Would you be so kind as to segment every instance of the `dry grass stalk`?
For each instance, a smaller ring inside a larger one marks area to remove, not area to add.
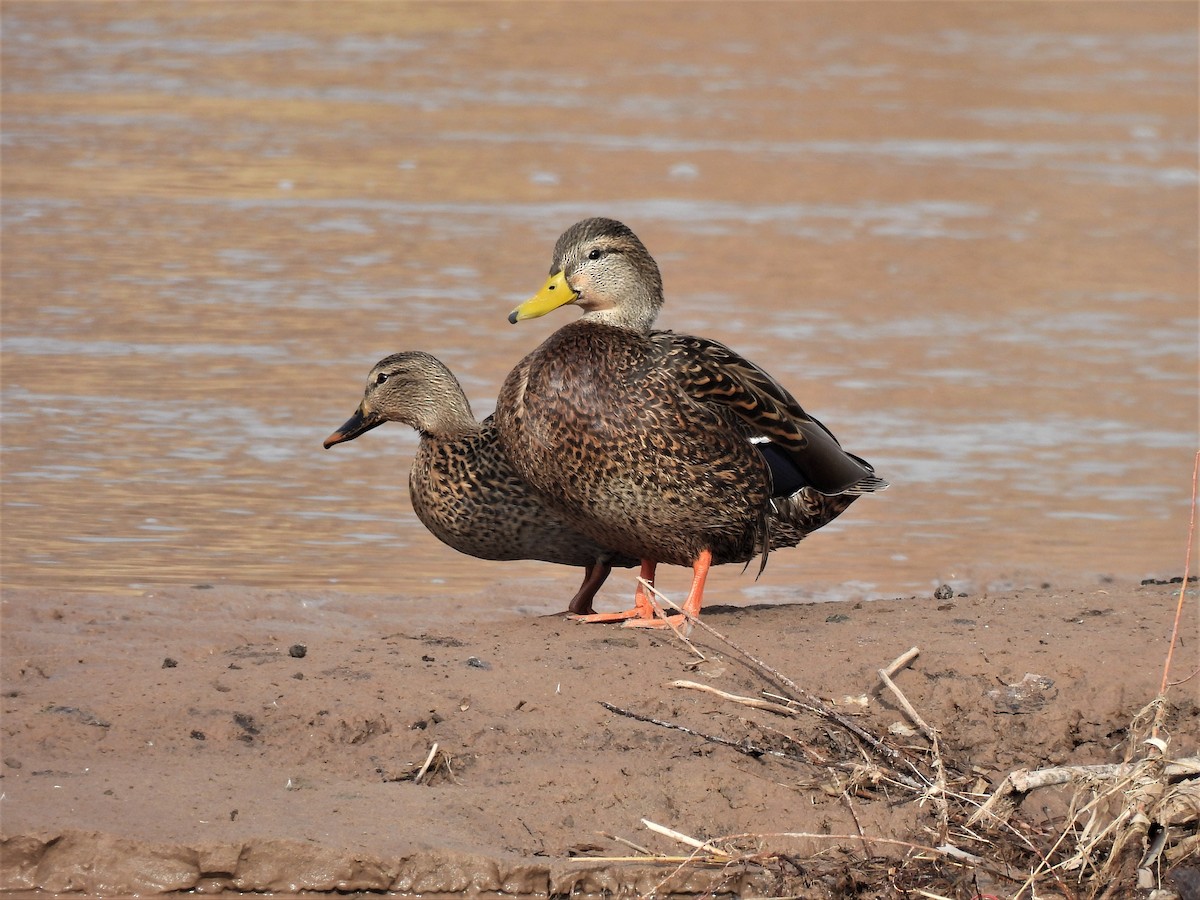
[[[863,837],[854,835],[801,832],[750,833],[726,835],[703,842],[672,829],[642,819],[643,824],[655,832],[695,848],[691,856],[685,859],[650,891],[643,895],[644,899],[657,897],[665,885],[688,865],[700,863],[713,864],[723,863],[727,868],[737,864],[750,864],[765,866],[782,860],[780,856],[760,850],[763,841],[769,838],[804,839],[839,845]],[[952,855],[935,848],[913,842],[882,838],[871,838],[873,842],[898,848],[920,855],[943,856],[953,862]],[[715,842],[730,846],[740,842],[752,843],[756,849],[738,853],[731,849],[712,852]],[[670,857],[655,857],[656,861],[666,860]]]
[[[1192,482],[1192,498],[1183,576],[1158,696],[1136,715],[1130,727],[1130,755],[1137,748],[1141,758],[1116,766],[1060,767],[1034,772],[1012,772],[968,822],[969,826],[990,817],[1006,822],[1029,792],[1050,785],[1074,784],[1067,829],[1048,855],[1053,857],[1075,827],[1075,851],[1052,867],[1048,860],[1032,873],[1025,886],[1031,888],[1039,872],[1051,868],[1078,872],[1081,880],[1091,873],[1092,895],[1107,898],[1122,895],[1135,885],[1141,890],[1157,887],[1158,881],[1154,868],[1161,856],[1175,862],[1200,844],[1200,777],[1196,774],[1197,758],[1168,759],[1169,733],[1166,726],[1171,666],[1186,598],[1195,533],[1200,463],[1200,450],[1195,455]],[[1146,734],[1140,743],[1134,743],[1138,734]]]
[[[944,843],[949,833],[950,827],[946,775],[936,731],[928,725],[912,705],[890,676],[911,663],[919,654],[919,649],[914,647],[894,660],[888,667],[877,670],[881,681],[893,695],[905,713],[931,743],[933,758],[932,765],[933,779],[920,800],[922,804],[928,800],[933,802],[938,812],[938,839]]]
[[[672,687],[702,691],[739,704],[772,712],[780,715],[792,717],[799,715],[798,711],[794,708],[770,701],[751,697],[747,697],[726,692],[708,685],[686,680],[677,680],[671,683]]]
[[[909,665],[919,656],[920,652],[919,647],[913,647],[898,657],[881,672],[886,674],[889,677],[893,676],[901,670]]]
[[[656,833],[677,841],[711,857],[723,859],[729,858],[732,854],[725,850],[716,846],[710,841],[702,841],[665,826],[655,823],[648,819],[642,817],[641,822],[648,829]]]
[[[919,655],[919,649],[914,647],[898,658],[888,667],[877,671],[881,681],[893,695],[905,713],[927,739],[936,743],[936,733],[923,719],[896,685],[890,676],[908,664]]]
[[[423,778],[429,769],[438,752],[438,743],[434,742],[427,757],[414,778],[414,783],[420,783]]]
[[[422,765],[390,780],[403,781],[411,781],[415,784],[430,784],[433,780],[435,775],[443,774],[453,782],[455,778],[451,765],[452,761],[451,755],[439,749],[439,745],[436,741],[431,747]]]
[[[840,844],[860,843],[866,856],[854,864],[894,889],[931,898],[946,896],[928,888],[946,886],[953,894],[973,867],[1016,887],[1013,900],[1054,892],[1065,897],[1107,900],[1159,884],[1154,867],[1200,853],[1200,757],[1169,759],[1167,719],[1170,707],[1164,695],[1149,704],[1130,724],[1130,756],[1124,763],[1096,766],[1065,766],[1011,772],[983,803],[981,772],[943,758],[936,728],[929,726],[892,678],[920,654],[915,647],[878,671],[880,682],[931,745],[927,756],[915,755],[873,735],[823,704],[791,680],[647,584],[654,597],[730,647],[771,684],[786,687],[788,693],[761,692],[766,699],[735,694],[692,681],[673,681],[673,687],[702,691],[739,706],[793,718],[806,711],[841,726],[864,744],[882,764],[871,763],[863,745],[858,748],[866,763],[818,757],[819,765],[834,779],[831,785],[803,779],[795,789],[818,787],[848,804],[858,835],[813,834],[793,832],[733,835],[703,841],[646,821],[648,827],[694,848],[674,871],[698,862],[772,864],[773,856],[762,852],[762,842],[771,837],[802,838]],[[858,819],[851,797],[881,791],[894,804],[896,790],[910,792],[910,801],[935,805],[937,846],[866,834]],[[1019,805],[1032,791],[1072,785],[1074,791],[1063,831],[1049,834],[1018,818]],[[795,755],[754,746],[749,740],[734,741],[603,704],[614,712],[733,747],[744,753],[797,759]],[[907,848],[911,853],[900,863],[871,856],[876,847]],[[738,855],[730,847],[743,840],[753,840],[757,848]],[[768,726],[758,725],[803,749],[804,742]],[[1162,681],[1169,686],[1170,652]],[[1173,645],[1184,600],[1181,592]],[[815,857],[802,861],[806,869],[818,863]],[[1193,499],[1200,471],[1198,452]]]
[[[616,706],[605,701],[599,701],[601,705],[613,713],[647,723],[682,732],[715,743],[730,747],[739,752],[756,758],[767,755],[790,758],[787,753],[758,746],[748,740],[736,741],[699,731],[677,723],[659,719]]]
[[[789,678],[750,653],[704,621],[692,615],[647,582],[643,582],[655,596],[680,613],[691,623],[699,626],[724,643],[750,663],[770,680],[783,685],[793,691],[796,696],[785,698],[787,702],[841,726],[868,744],[875,752],[889,759],[897,758],[900,753],[856,724],[833,710],[801,688]]]
[[[631,848],[643,856],[649,857],[654,855],[652,851],[632,841],[620,836],[606,833],[601,833],[605,837],[615,842],[620,843]]]
[[[968,826],[984,821],[1007,822],[1028,793],[1046,787],[1072,785],[1074,789],[1064,831],[1027,879],[1025,887],[1031,890],[1040,876],[1056,871],[1074,872],[1079,883],[1089,886],[1087,896],[1106,898],[1120,896],[1132,888],[1151,889],[1159,884],[1155,869],[1161,856],[1169,863],[1179,862],[1200,846],[1200,757],[1169,761],[1166,755],[1167,743],[1160,738],[1149,738],[1141,744],[1151,749],[1140,761],[1113,765],[1056,767],[1037,771],[1012,772],[968,822]],[[1156,711],[1154,719],[1161,724],[1162,714]],[[1161,698],[1150,706],[1162,706]]]

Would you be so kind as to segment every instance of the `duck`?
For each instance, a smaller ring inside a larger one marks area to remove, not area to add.
[[[419,432],[419,444],[409,472],[409,493],[415,515],[438,540],[465,555],[488,560],[538,560],[584,568],[582,584],[567,605],[571,615],[594,614],[593,600],[613,568],[638,565],[637,559],[615,553],[573,529],[524,482],[509,463],[501,447],[492,417],[477,422],[459,381],[440,359],[423,351],[408,351],[391,354],[372,366],[361,403],[350,418],[322,442],[326,449],[352,440],[389,421],[405,423]]]
[[[858,497],[888,487],[867,461],[844,450],[832,432],[812,415],[766,370],[716,340],[653,328],[665,300],[660,268],[633,230],[617,220],[599,217],[574,223],[555,243],[549,277],[539,292],[509,313],[513,325],[573,304],[583,314],[559,328],[514,367],[502,386],[494,416],[502,448],[516,472],[574,529],[612,551],[642,561],[632,609],[582,617],[589,621],[620,621],[631,627],[686,626],[701,613],[705,580],[712,565],[748,562],[761,554],[760,573],[770,551],[793,546],[843,513]],[[680,615],[657,616],[647,593],[659,563],[692,568],[692,582]]]

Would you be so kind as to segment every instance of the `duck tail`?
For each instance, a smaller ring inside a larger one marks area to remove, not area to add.
[[[852,454],[846,454],[862,465],[869,473],[858,481],[838,493],[857,496],[882,491],[889,487],[889,482],[875,475],[873,467],[863,459]]]

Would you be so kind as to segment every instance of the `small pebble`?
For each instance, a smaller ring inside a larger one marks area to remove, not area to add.
[[[177,660],[173,658],[168,657],[163,660],[162,664],[162,668],[175,668],[178,664]]]
[[[297,658],[305,658],[307,651],[307,647],[302,644],[293,644],[288,651],[290,657]]]
[[[471,667],[488,670],[492,667],[489,664],[484,662],[477,657],[472,656],[467,659],[467,665]]]
[[[943,584],[934,591],[934,599],[939,600],[946,600],[954,598],[954,592],[952,587],[946,584]]]

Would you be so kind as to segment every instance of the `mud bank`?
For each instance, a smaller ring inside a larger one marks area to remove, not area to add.
[[[10,589],[4,596],[3,860],[0,889],[104,894],[196,890],[563,894],[728,891],[761,896],[783,889],[833,891],[869,858],[905,858],[906,849],[869,838],[929,842],[932,810],[874,786],[859,791],[845,767],[868,760],[861,741],[834,722],[812,715],[785,717],[673,684],[683,679],[740,696],[760,696],[763,675],[723,641],[701,630],[691,636],[700,656],[672,636],[536,616],[458,623],[402,598],[173,588],[159,593],[94,594]],[[1109,584],[972,596],[705,610],[704,621],[863,731],[918,750],[924,742],[891,694],[880,691],[879,669],[913,646],[921,654],[894,679],[922,718],[938,731],[942,752],[965,764],[984,792],[1015,768],[1120,762],[1134,716],[1157,694],[1179,587]],[[702,840],[750,834],[722,864],[677,866],[693,849],[647,829],[643,818]],[[1182,756],[1200,746],[1200,719],[1191,694],[1179,694],[1171,723],[1172,748]],[[1022,812],[1035,825],[1061,825],[1066,795],[1043,795]],[[1188,634],[1175,671],[1194,670],[1197,644]],[[778,860],[813,859],[823,863],[788,871]],[[665,860],[640,859],[636,846]]]

